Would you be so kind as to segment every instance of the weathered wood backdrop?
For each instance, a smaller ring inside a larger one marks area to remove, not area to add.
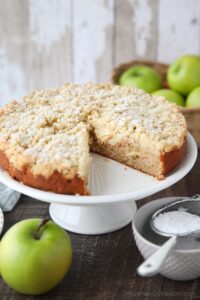
[[[183,53],[200,53],[200,0],[0,0],[0,105],[24,94],[34,89],[51,86],[55,86],[67,81],[79,82],[92,81],[104,81],[109,80],[112,68],[118,64],[136,58],[146,58],[166,62],[170,62]]]

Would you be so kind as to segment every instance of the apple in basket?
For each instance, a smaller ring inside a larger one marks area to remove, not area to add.
[[[184,99],[181,95],[176,92],[169,89],[162,89],[158,90],[152,93],[152,95],[158,96],[162,96],[167,100],[176,104],[176,105],[183,106],[185,105],[184,100]]]
[[[123,74],[122,74],[119,80],[119,84],[132,87],[136,87],[145,90],[147,93],[151,93],[161,88],[161,78],[159,74],[154,69],[144,65],[139,65],[128,68]]]
[[[167,75],[168,83],[171,89],[185,95],[189,94],[192,90],[198,86],[200,86],[200,56],[192,55],[185,55],[181,57],[180,57],[169,67]]]
[[[188,96],[186,100],[186,106],[189,107],[200,107],[200,86],[196,88],[188,95]]]
[[[43,220],[34,218],[21,221],[11,227],[3,237],[0,244],[0,264],[1,276],[8,285],[18,292],[31,295],[39,295],[45,293],[53,288],[63,279],[71,264],[72,258],[72,249],[70,239],[65,231],[53,222],[46,219]]]

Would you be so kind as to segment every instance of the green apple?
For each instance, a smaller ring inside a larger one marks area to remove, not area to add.
[[[2,239],[0,246],[0,260],[1,276],[8,285],[20,293],[32,295],[39,295],[45,293],[53,288],[63,279],[71,264],[72,256],[72,249],[70,240],[66,232],[52,221],[37,219],[28,219],[18,223],[9,229]]]
[[[167,100],[176,104],[180,106],[184,106],[185,105],[184,100],[184,99],[181,95],[176,92],[169,89],[160,89],[162,90],[158,90],[152,93],[152,95],[158,96],[162,96],[167,99]]]
[[[147,66],[143,65],[139,65],[128,68],[123,74],[122,74],[119,80],[119,84],[132,87],[136,87],[144,90],[148,93],[152,93],[152,92],[161,88],[161,78],[159,74],[153,69]]]
[[[188,95],[188,96],[186,100],[186,107],[200,107],[200,86],[196,88]]]
[[[169,68],[167,74],[167,78],[170,88],[184,95],[186,95],[190,93],[195,87],[200,86],[200,56],[190,55],[186,55],[177,59]]]

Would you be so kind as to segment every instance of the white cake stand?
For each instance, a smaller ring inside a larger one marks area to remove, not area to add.
[[[181,179],[190,171],[194,164],[197,156],[197,149],[196,144],[192,136],[188,133],[187,142],[187,151],[186,155],[178,167],[163,180],[159,181],[152,177],[135,170],[124,165],[96,154],[92,154],[93,158],[89,179],[89,188],[91,192],[92,196],[77,196],[65,195],[42,191],[25,185],[13,179],[2,169],[0,169],[0,179],[4,184],[17,191],[36,199],[51,203],[50,208],[50,215],[55,222],[64,228],[75,233],[88,234],[100,234],[114,231],[123,227],[130,223],[136,210],[136,206],[135,201],[154,194],[172,185]]]

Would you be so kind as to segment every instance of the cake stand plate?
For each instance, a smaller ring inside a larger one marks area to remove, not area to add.
[[[192,136],[188,133],[187,140],[187,153],[177,168],[167,175],[165,179],[160,181],[143,173],[123,165],[115,161],[96,154],[92,154],[93,158],[89,178],[89,189],[91,192],[91,196],[81,196],[65,195],[48,192],[26,186],[10,177],[9,174],[0,168],[0,181],[11,188],[24,194],[39,200],[51,203],[50,208],[50,215],[54,221],[64,228],[75,233],[88,234],[100,234],[114,231],[121,228],[130,223],[136,210],[136,206],[135,201],[154,194],[174,184],[186,175],[192,169],[197,157],[197,149],[196,144]]]

